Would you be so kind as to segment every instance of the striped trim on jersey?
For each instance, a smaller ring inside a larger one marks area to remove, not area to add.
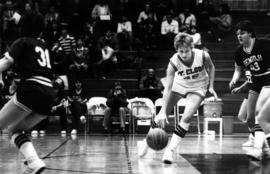
[[[51,80],[45,77],[39,76],[34,76],[32,77],[25,80],[27,80],[34,81],[46,86],[53,87],[52,82]]]

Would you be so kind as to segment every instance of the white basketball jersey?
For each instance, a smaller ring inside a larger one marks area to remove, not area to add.
[[[193,61],[191,65],[190,66],[186,65],[180,57],[178,53],[175,53],[170,60],[170,63],[174,68],[176,70],[173,84],[172,89],[174,91],[178,91],[173,89],[177,89],[179,86],[187,88],[192,89],[204,88],[208,86],[209,82],[209,78],[205,68],[205,62],[204,51],[197,49],[193,48],[195,49],[192,49],[193,55]]]

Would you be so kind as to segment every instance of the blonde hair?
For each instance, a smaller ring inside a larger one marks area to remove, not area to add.
[[[174,39],[174,47],[176,50],[180,47],[184,46],[187,47],[192,47],[193,49],[193,39],[189,34],[185,33],[180,33],[176,35]]]

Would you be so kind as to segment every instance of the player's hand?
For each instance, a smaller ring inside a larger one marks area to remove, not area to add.
[[[169,123],[167,118],[166,114],[158,114],[154,119],[155,122],[159,127],[164,128],[166,124],[168,124]]]
[[[209,89],[209,91],[214,97],[216,101],[218,98],[218,97],[215,91],[211,86]]]
[[[229,87],[231,91],[234,87],[235,89],[236,82],[234,81],[230,81],[229,86]]]
[[[239,87],[237,88],[232,89],[231,93],[233,94],[240,93],[240,88]]]

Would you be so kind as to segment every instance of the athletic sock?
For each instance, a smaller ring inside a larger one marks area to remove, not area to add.
[[[265,135],[262,129],[259,124],[255,124],[254,128],[255,132],[254,145],[254,147],[261,149],[262,149],[264,141],[265,141]]]
[[[188,123],[180,122],[175,129],[170,142],[168,148],[170,150],[174,151],[176,149],[182,138],[184,138],[186,133],[187,133],[190,124]]]
[[[39,158],[35,149],[31,141],[25,134],[21,133],[19,134],[15,134],[12,136],[14,140],[14,142],[20,151],[24,156],[27,161],[31,159],[32,161],[32,159]]]

